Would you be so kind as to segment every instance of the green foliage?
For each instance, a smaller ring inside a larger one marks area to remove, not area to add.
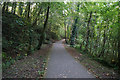
[[[26,40],[27,40],[26,34],[27,36],[27,30],[24,29],[28,26],[24,26],[26,25],[24,21],[23,21],[21,17],[20,19],[17,15],[13,15],[9,13],[4,13],[3,16],[2,21],[3,21],[2,25],[3,23],[3,34],[2,32],[3,36],[3,45],[4,43],[3,47],[3,51],[5,52],[10,51],[7,49],[11,49],[12,52],[14,48],[15,49],[20,49],[16,47],[19,46],[20,46],[20,45],[25,43],[26,41],[22,41],[21,39],[26,37]],[[23,35],[24,34],[26,35]]]
[[[29,54],[34,52],[37,48],[41,40],[43,40],[43,44],[44,43],[50,44],[55,41],[53,40],[57,40],[61,39],[61,35],[63,38],[64,32],[64,27],[62,27],[64,23],[62,16],[63,17],[61,10],[63,10],[65,6],[65,4],[63,3],[51,3],[51,5],[48,3],[31,3],[29,4],[32,8],[31,7],[29,11],[28,9],[28,3],[18,2],[17,3],[17,7],[13,10],[16,10],[15,14],[13,14],[9,7],[12,6],[12,3],[10,3],[4,6],[6,11],[2,14],[2,25],[3,29],[2,38],[3,51],[2,55],[3,59],[3,67],[7,68],[8,67],[14,62],[14,60],[22,59],[24,55],[25,56],[28,56]],[[50,7],[50,12],[48,20],[47,27],[45,30],[45,32],[43,32],[43,29],[45,21],[47,6],[50,5],[48,6],[53,6],[55,7]],[[8,10],[6,10],[6,7],[8,7]],[[43,34],[43,36],[41,39],[41,35]],[[29,18],[25,18],[28,16],[29,16]],[[53,12],[56,11],[56,13]],[[60,10],[57,10],[58,9]],[[29,12],[29,15],[28,13]]]
[[[16,8],[13,9],[15,10],[16,9],[16,13],[15,14],[11,13],[10,9],[13,5],[10,2],[6,4],[8,5],[3,6],[4,10],[5,10],[3,14],[2,15],[2,24],[3,28],[2,32],[2,40],[3,54],[2,52],[3,61],[5,61],[7,66],[14,62],[13,60],[9,63],[11,59],[15,56],[20,55],[16,58],[18,59],[22,58],[23,55],[26,56],[30,53],[34,52],[37,48],[40,42],[41,43],[49,44],[53,42],[55,41],[53,40],[59,40],[62,38],[66,38],[68,44],[72,43],[76,45],[74,47],[82,53],[86,53],[89,54],[95,58],[99,58],[101,62],[106,62],[103,64],[114,64],[115,66],[119,63],[118,54],[118,41],[119,34],[118,29],[119,31],[118,15],[119,5],[118,7],[118,2],[110,2],[106,3],[102,2],[80,2],[76,3],[68,2],[67,3],[61,2],[62,3],[56,2],[50,2],[52,3],[46,2],[47,3],[39,2],[35,2],[27,3],[17,2]],[[46,13],[49,5],[51,7],[50,8],[48,20],[46,27],[44,31],[44,26],[46,17]],[[31,7],[29,11],[29,6]],[[5,65],[4,62],[3,65]],[[8,11],[7,9],[8,6]],[[91,14],[91,19],[90,17]]]
[[[73,5],[69,3],[68,2],[69,7],[74,8],[66,11],[69,11],[69,16],[68,16],[70,20],[69,19],[66,23],[67,25],[71,25],[73,26],[68,26],[68,28],[71,27],[73,28],[74,26],[74,19],[78,17],[79,17],[78,22],[79,22],[77,26],[77,31],[74,31],[78,34],[75,37],[75,45],[74,47],[79,51],[84,54],[86,53],[96,58],[100,58],[99,59],[100,62],[109,66],[112,64],[115,66],[117,66],[118,62],[118,45],[117,47],[118,42],[117,39],[119,35],[118,32],[118,2],[109,3],[89,2],[83,2],[79,3],[81,4],[79,8],[80,8],[79,12],[76,14],[74,10],[78,9],[77,8],[77,5]],[[66,31],[70,34],[67,35],[68,40],[70,39],[69,35],[70,37],[72,32],[72,30],[68,30]],[[88,24],[90,13],[92,10],[92,14],[89,27],[87,26]],[[86,46],[87,42],[88,44],[86,48]],[[75,16],[73,19],[72,16]],[[88,42],[87,39],[87,38],[89,38]],[[87,34],[89,31],[89,35]],[[69,33],[70,31],[71,33]],[[101,59],[103,60],[100,60]],[[113,61],[115,62],[112,62]]]

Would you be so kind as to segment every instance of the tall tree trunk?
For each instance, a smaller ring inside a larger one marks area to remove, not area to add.
[[[31,26],[29,26],[29,55],[31,52],[32,40],[32,38],[31,33],[32,35],[31,30]],[[27,20],[30,21],[30,18],[29,20],[30,17],[29,18],[30,7],[30,2],[28,2],[27,5]]]
[[[29,20],[30,8],[30,2],[27,2],[27,5],[25,9],[24,15],[27,20]]]
[[[75,20],[75,21],[72,32],[70,45],[73,47],[75,45],[75,41],[76,33],[77,32],[76,29],[76,25],[78,21],[78,16]]]
[[[118,60],[119,72],[120,74],[120,36],[118,39]],[[119,30],[118,34],[120,34],[120,24],[119,26]],[[119,22],[120,22],[120,21],[119,20]]]
[[[30,2],[28,2],[27,7],[27,19],[29,19],[30,9]]]
[[[71,19],[69,19],[67,27],[67,44],[68,44],[70,40],[70,35],[71,37],[70,32],[70,23]]]
[[[4,13],[6,5],[6,2],[3,3],[2,13]]]
[[[31,52],[32,41],[31,32],[31,28],[36,25],[38,18],[39,14],[40,15],[42,8],[43,7],[41,7],[37,15],[37,16],[34,21],[31,25],[30,27],[29,40],[29,55]],[[29,18],[28,17],[28,19],[29,19]]]
[[[40,14],[42,10],[42,7],[41,7],[37,15],[37,16],[32,24],[31,28],[32,27],[35,26],[37,23],[38,17]]]
[[[120,74],[120,37],[118,36],[118,60],[119,72]],[[118,16],[118,23],[120,23],[120,9],[118,8],[119,13]],[[118,34],[119,36],[120,34],[120,24],[118,24]],[[120,6],[120,2],[119,0],[119,4]]]
[[[67,42],[66,38],[67,40],[67,32],[65,31],[67,31],[65,22],[64,21],[65,33],[65,40],[66,44]]]
[[[7,1],[6,6],[6,12],[8,12],[9,1],[8,3]]]
[[[75,39],[77,31],[76,30],[76,26],[78,25],[76,25],[78,22],[78,15],[75,19],[75,21],[73,26],[72,35],[71,36],[70,45],[73,47],[75,43]],[[77,13],[79,10],[79,6],[80,4],[77,5],[77,11],[76,9]]]
[[[86,46],[85,47],[88,52],[88,50],[89,39],[90,29],[89,27],[92,15],[92,11],[91,10],[90,15],[87,26],[87,35]]]
[[[47,10],[46,21],[45,19],[44,25],[41,36],[40,35],[39,43],[37,48],[38,50],[42,48],[41,47],[44,39],[45,34],[44,36],[45,32],[45,31],[48,19],[49,15],[49,8],[51,7],[48,6]]]
[[[20,1],[18,11],[18,15],[22,16],[23,8],[23,3],[21,2]]]
[[[12,8],[11,12],[13,13],[14,7],[14,1],[12,4]]]
[[[93,34],[94,42],[96,44],[92,44],[95,46],[93,46],[94,50],[92,53],[96,53],[97,47],[96,42],[97,44],[97,39],[94,38],[95,36],[95,26],[97,22],[96,17],[97,19],[97,15],[95,10],[95,17],[93,29]]]
[[[68,22],[67,29],[67,41],[66,39],[67,43],[68,45],[70,33],[69,32],[69,24]]]
[[[12,7],[11,13],[12,12],[14,15],[16,11],[16,9],[17,3],[15,2],[13,2]]]
[[[15,1],[14,3],[14,7],[13,14],[15,14],[16,10],[17,3]]]
[[[104,36],[102,49],[101,54],[97,57],[100,57],[104,55],[105,49],[106,38],[105,29],[104,30],[104,35],[103,33]],[[104,28],[105,28],[105,27],[104,26]]]
[[[104,32],[103,37],[104,35],[103,40],[103,44],[101,54],[100,53],[98,57],[101,57],[102,55],[102,58],[105,52],[105,46],[107,37],[106,36],[106,28],[105,30],[106,26],[105,24],[104,28]],[[108,23],[107,28],[109,25],[109,20],[108,19],[106,20]]]

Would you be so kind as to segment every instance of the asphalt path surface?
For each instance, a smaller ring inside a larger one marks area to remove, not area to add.
[[[89,73],[85,67],[84,67],[78,62],[67,52],[62,43],[62,39],[61,41],[59,41],[53,44],[53,45],[50,55],[47,68],[46,75],[45,77],[48,78],[91,78],[93,80],[93,78],[95,78],[90,72]]]

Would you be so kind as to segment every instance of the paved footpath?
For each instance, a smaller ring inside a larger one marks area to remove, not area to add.
[[[86,68],[85,68],[70,55],[65,49],[62,43],[62,39],[61,41],[59,41],[53,44],[53,45],[50,56],[49,58],[50,58],[48,62],[47,70],[46,75],[45,77],[48,78],[95,78],[93,75],[88,72]]]

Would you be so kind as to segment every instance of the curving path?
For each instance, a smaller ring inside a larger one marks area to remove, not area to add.
[[[62,43],[62,39],[61,41],[59,41],[53,44],[53,45],[50,56],[48,63],[46,75],[45,77],[48,78],[96,78],[91,74],[78,62],[66,51]]]

